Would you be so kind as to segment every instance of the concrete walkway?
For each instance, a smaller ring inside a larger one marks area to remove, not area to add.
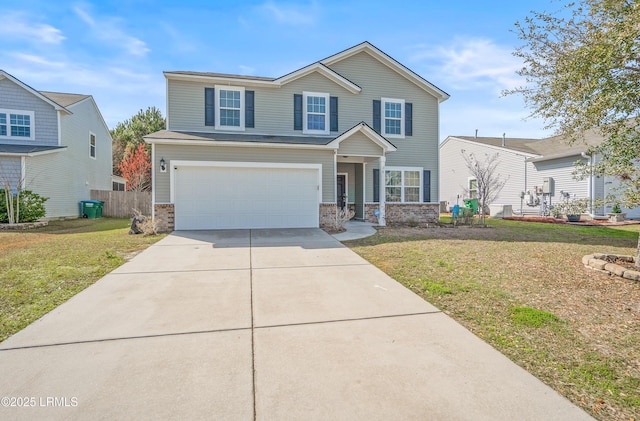
[[[429,304],[412,293],[319,229],[177,232],[164,239],[0,345],[0,394],[21,407],[0,407],[0,419],[71,419],[376,420],[584,420],[592,418]]]
[[[373,224],[368,222],[351,220],[345,223],[345,231],[340,233],[335,234],[331,235],[339,241],[345,241],[359,239],[368,237],[373,235],[377,232]]]

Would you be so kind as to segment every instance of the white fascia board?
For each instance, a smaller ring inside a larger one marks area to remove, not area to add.
[[[191,140],[169,139],[154,139],[145,137],[144,139],[146,143],[152,144],[173,145],[204,146],[228,146],[254,148],[262,147],[271,148],[300,149],[335,149],[327,145],[292,144],[273,143],[265,142],[245,142],[223,141],[207,141]]]
[[[276,79],[276,81],[279,85],[283,85],[308,75],[314,72],[317,72],[352,93],[357,94],[361,92],[361,88],[357,85],[350,81],[331,69],[321,63],[317,62],[298,70]]]
[[[435,86],[377,48],[368,42],[367,41],[348,49],[322,60],[321,63],[329,66],[363,51],[365,51],[369,54],[383,63],[393,70],[405,77],[424,90],[432,94],[437,98],[439,103],[448,100],[450,95]]]
[[[397,148],[383,137],[376,132],[364,123],[360,123],[344,133],[337,137],[326,146],[328,146],[338,150],[339,144],[350,137],[354,134],[358,132],[362,133],[379,146],[386,152],[393,152],[397,150]]]

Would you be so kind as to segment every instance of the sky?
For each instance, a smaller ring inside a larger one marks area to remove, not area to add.
[[[451,96],[440,108],[440,141],[451,135],[481,136],[544,137],[553,134],[543,129],[545,122],[527,117],[531,114],[520,96],[502,96],[504,90],[523,85],[524,81],[516,73],[523,63],[511,54],[521,43],[514,30],[516,21],[523,21],[532,11],[555,10],[561,8],[557,0],[456,0],[389,1],[363,0],[283,1],[279,0],[241,1],[217,1],[183,0],[179,2],[142,0],[52,1],[16,1],[0,0],[0,38],[4,41],[0,53],[0,68],[37,90],[89,94],[93,95],[109,128],[151,106],[157,106],[166,116],[166,87],[163,71],[185,70],[278,77],[363,42],[368,41]]]

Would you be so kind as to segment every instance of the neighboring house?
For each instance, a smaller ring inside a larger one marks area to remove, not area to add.
[[[567,143],[560,137],[554,137],[543,139],[531,139],[449,136],[440,144],[440,182],[441,200],[446,201],[448,208],[456,204],[462,205],[464,200],[474,195],[475,180],[470,173],[463,158],[463,151],[467,154],[472,153],[480,161],[497,153],[498,166],[495,173],[507,181],[493,204],[511,205],[515,214],[543,214],[545,208],[568,198],[590,198],[591,206],[587,213],[595,217],[602,216],[611,211],[613,206],[598,207],[596,201],[616,192],[614,188],[619,183],[612,177],[603,177],[593,176],[577,181],[573,174],[576,161],[583,161],[589,164],[599,163],[599,157],[586,155],[587,149],[602,142],[602,138],[588,133],[583,142]],[[628,218],[640,218],[640,208],[624,209]]]
[[[111,135],[91,95],[84,95],[38,91],[0,69],[0,184],[9,183],[14,192],[18,186],[48,198],[45,204],[47,218],[79,216],[79,201],[90,199],[90,189],[111,190]]]
[[[165,72],[167,87],[167,129],[146,136],[145,140],[152,145],[152,172],[154,215],[166,230],[178,229],[315,227],[330,225],[338,209],[347,204],[354,210],[356,218],[382,224],[410,219],[435,222],[438,218],[438,160],[439,104],[449,98],[447,94],[369,43],[365,42],[281,77],[274,78],[180,71]]]

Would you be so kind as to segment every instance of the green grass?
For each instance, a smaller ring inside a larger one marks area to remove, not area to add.
[[[580,260],[585,255],[598,252],[635,255],[640,225],[615,226],[577,226],[487,219],[488,228],[417,228],[395,227],[381,228],[375,236],[348,243],[352,249],[413,291],[445,312],[521,366],[597,418],[603,420],[636,419],[640,409],[640,315],[640,283],[585,269]]]
[[[128,235],[129,223],[127,219],[103,218],[95,220],[81,219],[58,221],[51,221],[47,227],[26,231],[0,231],[0,318],[0,342],[56,307],[122,264],[132,255],[164,237],[163,236],[145,237],[138,235]]]
[[[511,319],[515,322],[525,326],[534,327],[543,327],[560,321],[560,319],[550,312],[527,307],[514,307],[510,309]]]

